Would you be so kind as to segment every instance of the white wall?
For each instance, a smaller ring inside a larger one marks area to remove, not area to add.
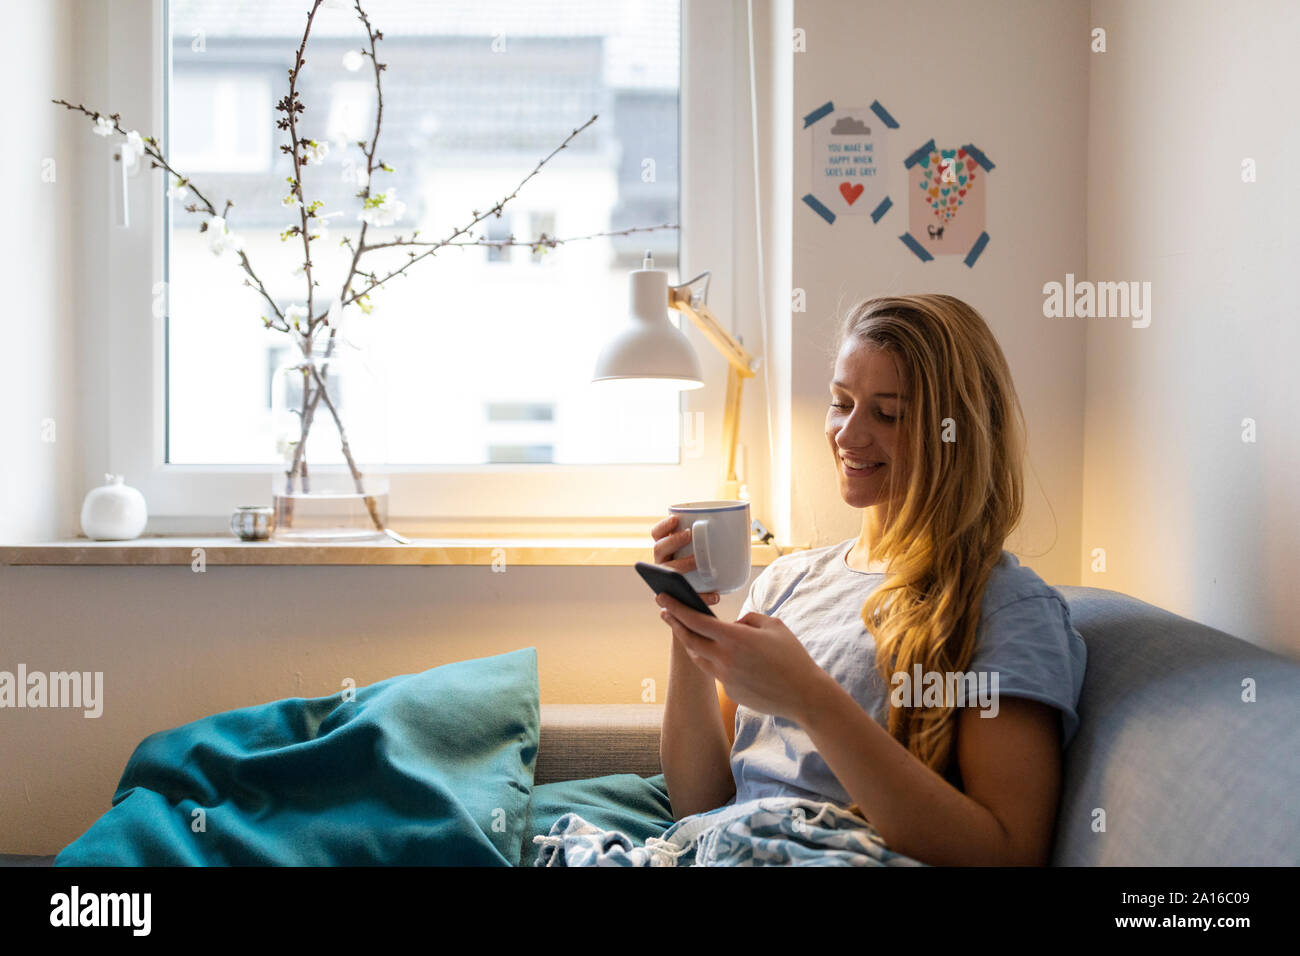
[[[1096,0],[1091,22],[1108,30],[1108,52],[1091,55],[1088,169],[1088,268],[1093,281],[1144,280],[1152,283],[1152,318],[1145,329],[1117,319],[1079,319],[1087,325],[1087,384],[1082,583],[1122,591],[1272,649],[1300,656],[1300,502],[1297,498],[1300,319],[1293,288],[1300,256],[1300,197],[1295,174],[1300,135],[1295,108],[1295,51],[1300,48],[1300,5],[1286,0],[1227,5],[1205,0],[1149,0],[1143,3]],[[1105,548],[1107,571],[1091,571],[1091,549]],[[1242,183],[1244,158],[1257,162],[1258,182]],[[1256,422],[1257,442],[1241,441],[1246,417]]]
[[[1083,446],[1084,326],[1044,320],[1041,288],[1047,278],[1084,268],[1088,6],[1083,0],[938,0],[921,7],[908,0],[795,0],[794,25],[806,32],[807,52],[794,54],[793,285],[807,292],[807,313],[793,315],[791,537],[818,546],[857,535],[863,515],[842,500],[824,428],[831,368],[824,355],[842,314],[861,298],[882,294],[942,292],[964,299],[985,317],[1007,356],[1029,429],[1025,520],[1006,546],[1051,584],[1078,584]],[[829,226],[799,200],[810,186],[811,133],[802,129],[802,116],[829,100],[840,106],[864,106],[878,99],[900,124],[890,140],[890,193],[896,205],[874,226],[867,216],[842,216]],[[940,149],[973,142],[996,166],[987,176],[989,245],[972,268],[959,256],[941,256],[923,264],[898,238],[907,228],[906,185],[900,161],[932,137]]]
[[[77,102],[84,91],[75,66],[73,0],[54,0],[38,3],[10,3],[4,7],[6,27],[12,40],[0,64],[0,76],[7,94],[5,146],[0,151],[0,175],[6,186],[8,228],[0,232],[0,260],[5,264],[6,292],[0,314],[3,366],[0,387],[0,540],[42,540],[75,532],[80,499],[81,448],[78,438],[77,374],[78,360],[77,317],[84,304],[78,293],[79,255],[77,211],[80,198],[79,171],[88,120],[50,102],[55,96]]]

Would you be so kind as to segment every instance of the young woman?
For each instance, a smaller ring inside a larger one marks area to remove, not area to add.
[[[1061,753],[1079,725],[1075,710],[1086,664],[1086,650],[1060,594],[1001,547],[1022,516],[1023,417],[1004,355],[982,317],[963,301],[943,294],[867,299],[846,315],[835,346],[825,436],[843,500],[864,512],[860,534],[836,545],[783,555],[756,577],[736,623],[709,618],[664,595],[657,598],[674,636],[660,756],[676,818],[767,796],[804,796],[848,807],[866,820],[892,850],[931,865],[1045,865],[1049,861],[1061,780]],[[694,569],[694,558],[669,559],[690,540],[673,515],[653,527],[655,561],[684,571]],[[956,694],[921,696],[925,676],[933,674],[947,687],[955,676],[982,682]]]

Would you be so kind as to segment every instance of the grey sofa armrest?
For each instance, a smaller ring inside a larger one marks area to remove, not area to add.
[[[647,704],[555,704],[542,706],[539,745],[534,780],[537,784],[623,773],[653,776],[661,772],[659,757],[660,728],[664,711],[663,705]]]

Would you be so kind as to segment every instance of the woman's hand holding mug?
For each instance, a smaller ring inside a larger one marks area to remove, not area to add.
[[[687,545],[691,539],[691,527],[674,531],[679,522],[678,514],[671,514],[651,528],[654,545],[653,551],[654,563],[676,570],[684,574],[697,569],[696,558],[694,553],[682,559],[670,560],[671,556]],[[715,605],[721,600],[718,591],[700,592],[700,596],[708,605]]]

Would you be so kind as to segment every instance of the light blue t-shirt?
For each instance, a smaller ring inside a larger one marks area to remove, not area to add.
[[[883,726],[887,726],[890,688],[875,672],[875,640],[860,617],[865,599],[885,578],[884,572],[863,572],[849,567],[846,556],[858,539],[851,538],[836,545],[783,555],[764,569],[752,584],[740,615],[753,611],[778,618],[799,638],[814,660]],[[1083,638],[1070,622],[1069,607],[1059,593],[1005,550],[992,571],[984,593],[976,649],[966,672],[985,673],[986,687],[991,687],[991,673],[997,673],[997,696],[1027,697],[1060,710],[1063,748],[1070,742],[1079,725],[1076,707],[1087,661]],[[738,706],[730,762],[737,791],[730,804],[767,796],[802,796],[847,806],[853,802],[801,728],[792,721]],[[973,693],[961,693],[958,699],[979,707],[980,699]],[[955,758],[947,778],[959,787]]]

